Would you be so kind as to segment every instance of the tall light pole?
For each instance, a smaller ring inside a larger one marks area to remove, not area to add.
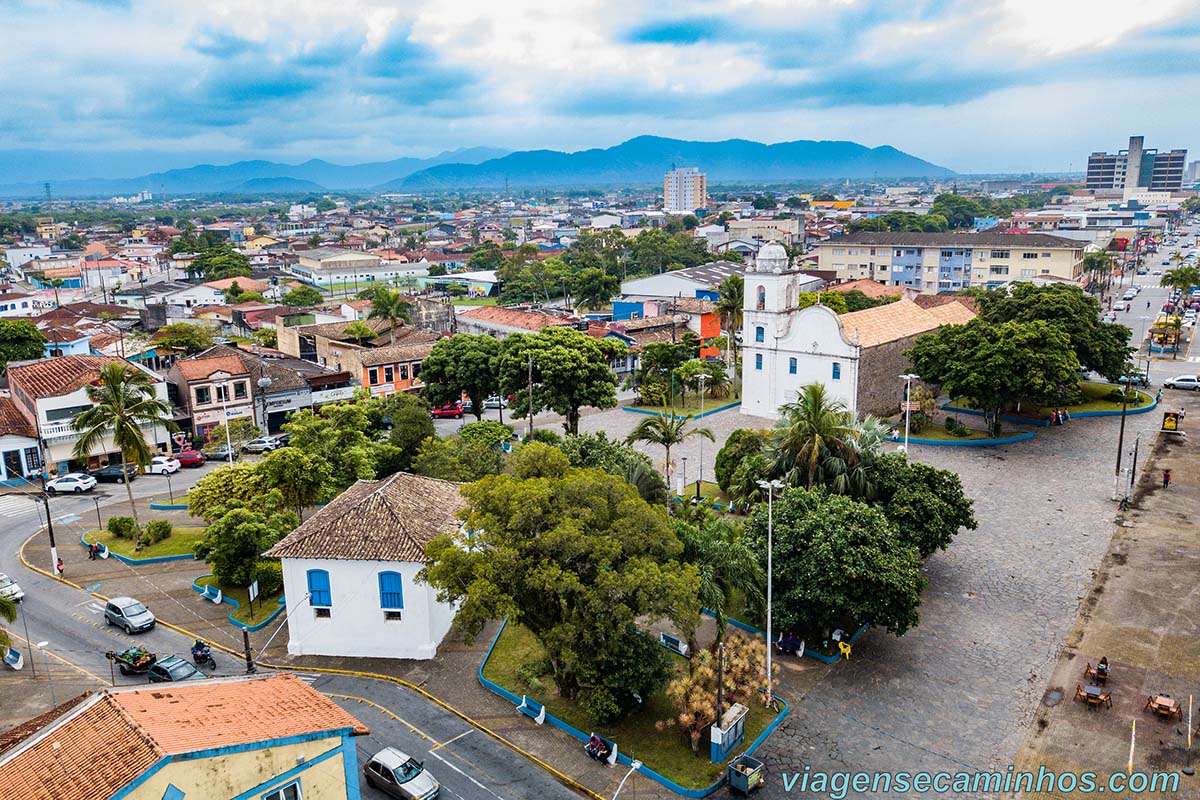
[[[48,680],[52,698],[52,707],[57,707],[54,685],[53,687],[52,672],[50,666],[48,650],[46,649],[49,643],[48,641],[40,641],[35,646],[45,655],[46,663],[46,668]]]
[[[622,779],[613,795],[613,800],[617,800],[618,797],[626,781],[633,773],[642,767],[642,762],[636,760],[632,760],[630,769]]]
[[[911,413],[909,404],[911,401],[911,384],[914,379],[920,380],[920,375],[908,373],[899,376],[905,383],[904,411],[905,417],[905,431],[903,449],[906,454],[908,449],[909,439]]]
[[[700,444],[695,498],[698,503],[701,497],[701,487],[703,472],[703,436],[698,437]],[[701,374],[698,376],[700,396],[700,417],[702,418],[704,414],[704,408],[705,386],[708,374]]]
[[[227,404],[230,384],[226,382],[217,385],[222,402],[223,416],[223,424],[225,428],[225,435],[227,443],[227,456],[229,465],[232,466],[234,459],[232,447]]]
[[[773,578],[772,574],[773,562],[773,497],[774,491],[784,489],[784,483],[776,478],[770,481],[764,480],[757,481],[758,486],[768,491],[768,530],[767,553],[767,591],[766,614],[766,648],[767,698],[769,702],[773,702],[773,695],[771,675],[772,671],[772,610]]]

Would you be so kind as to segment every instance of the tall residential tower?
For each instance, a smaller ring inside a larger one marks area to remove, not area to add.
[[[1154,191],[1175,191],[1181,189],[1187,153],[1187,149],[1177,149],[1165,152],[1144,148],[1144,136],[1131,136],[1127,149],[1114,154],[1101,152],[1093,152],[1088,159],[1086,186],[1089,190],[1121,190],[1142,188]]]
[[[664,209],[667,213],[678,214],[692,213],[706,204],[707,198],[706,176],[695,167],[675,168],[664,176]]]

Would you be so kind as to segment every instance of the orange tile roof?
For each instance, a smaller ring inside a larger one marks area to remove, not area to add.
[[[73,356],[61,356],[28,364],[12,366],[7,371],[10,383],[15,385],[29,397],[40,398],[66,395],[96,381],[105,365],[112,362],[127,363],[123,359],[107,356],[77,355]]]
[[[899,287],[889,287],[881,282],[868,279],[861,279],[827,287],[828,291],[847,292],[856,290],[871,298],[875,298],[899,296],[903,293]]]
[[[202,285],[220,291],[226,291],[231,288],[234,283],[237,283],[240,289],[244,292],[262,292],[269,288],[269,284],[265,282],[246,277],[236,277],[206,282]]]
[[[908,300],[904,299],[882,306],[842,315],[838,318],[847,337],[852,340],[857,336],[858,344],[863,347],[870,347],[902,339],[933,330],[949,322],[949,318],[944,319]],[[963,323],[975,315],[963,306],[959,306],[967,316]],[[938,308],[951,308],[952,303]],[[961,320],[955,319],[955,324]],[[952,311],[948,313],[958,315]]]
[[[235,355],[223,355],[221,356],[178,360],[175,365],[184,379],[188,381],[202,381],[207,379],[216,372],[223,372],[233,375],[242,375],[249,374],[247,369],[242,360]]]
[[[950,325],[965,324],[976,317],[975,312],[965,304],[952,302],[925,308],[926,312],[937,318],[942,325]]]
[[[509,327],[538,331],[550,326],[570,324],[570,320],[539,313],[491,306],[481,306],[461,313],[459,316],[482,322],[488,322]]]
[[[0,397],[0,435],[14,435],[34,439],[38,437],[34,426],[19,410],[10,397]]]

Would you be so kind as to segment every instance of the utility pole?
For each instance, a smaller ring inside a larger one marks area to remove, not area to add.
[[[61,574],[58,569],[58,557],[52,520],[52,514],[49,505],[49,496],[46,490],[45,444],[43,440],[42,445],[43,458],[39,474],[42,492],[38,499],[45,504],[50,552],[51,570],[53,574],[57,576]]]
[[[1115,469],[1114,488],[1112,499],[1117,501],[1118,497],[1121,473],[1121,465],[1123,446],[1123,441],[1127,412],[1127,404],[1129,387],[1127,382],[1122,388],[1122,406],[1121,421],[1119,431],[1118,449]],[[1126,375],[1127,381],[1130,379]]]
[[[244,653],[246,665],[246,674],[256,674],[256,668],[253,660],[249,637],[249,631],[243,627],[243,637]]]
[[[527,385],[528,403],[528,437],[531,438],[533,434],[534,428],[533,379],[533,365],[532,352],[528,352],[528,381]]]

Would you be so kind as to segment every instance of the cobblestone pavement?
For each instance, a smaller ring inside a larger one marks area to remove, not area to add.
[[[979,530],[962,533],[949,549],[930,558],[923,569],[929,581],[918,627],[899,639],[881,630],[869,630],[855,644],[851,660],[829,668],[787,669],[781,693],[793,703],[793,713],[760,751],[772,773],[763,797],[785,797],[780,773],[811,767],[814,771],[976,770],[1012,764],[1095,570],[1108,547],[1115,510],[1111,499],[1120,417],[1076,419],[1058,428],[1039,428],[1033,440],[1006,447],[988,448],[912,446],[912,458],[959,473],[969,496],[975,497]],[[1127,450],[1138,433],[1156,430],[1162,415],[1154,412],[1127,417],[1125,436]]]

